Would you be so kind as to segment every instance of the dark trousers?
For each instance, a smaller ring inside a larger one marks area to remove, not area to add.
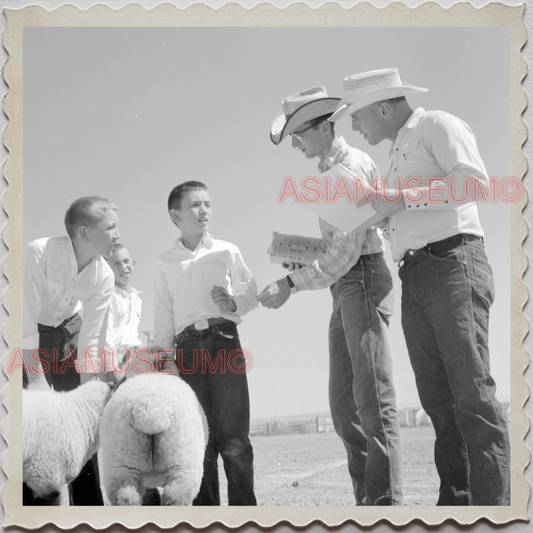
[[[75,316],[55,328],[38,324],[40,351],[40,357],[47,381],[54,390],[60,392],[66,392],[77,388],[80,384],[80,377],[75,368],[73,361],[75,355],[74,351],[66,354],[69,358],[65,359],[65,346],[79,330],[79,317]],[[96,453],[84,466],[78,477],[69,484],[70,505],[87,505],[104,506],[103,498],[100,487],[100,481]],[[34,497],[32,492],[24,483],[23,492],[23,505],[58,505],[55,497],[44,499]]]
[[[201,488],[192,505],[220,505],[218,466],[219,453],[223,460],[228,483],[228,505],[257,505],[253,485],[253,450],[249,438],[249,395],[241,348],[236,324],[232,321],[220,319],[218,324],[199,331],[190,326],[176,337],[176,360],[182,379],[189,384],[196,394],[205,413],[209,427],[209,437],[204,459],[204,471]]]
[[[488,263],[481,239],[467,235],[458,235],[405,255],[400,264],[399,274],[402,281],[402,324],[422,406],[431,419],[436,433],[435,462],[441,481],[438,505],[510,505],[510,450],[507,424],[500,404],[495,397],[496,385],[490,373],[488,338],[489,310],[494,298],[494,287],[491,267]]]

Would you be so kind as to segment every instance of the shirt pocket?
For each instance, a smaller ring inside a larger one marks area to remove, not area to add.
[[[401,151],[399,164],[404,182],[404,188],[415,188],[428,185],[428,177],[435,178],[446,175],[440,167],[433,154],[428,148],[422,140],[410,141]],[[419,178],[418,180],[414,180],[411,184],[406,182],[412,177]]]
[[[215,285],[221,286],[228,290],[229,290],[231,283],[231,278],[229,266],[230,264],[230,259],[226,253],[215,253],[201,259],[200,264],[201,272],[203,280],[209,290]]]

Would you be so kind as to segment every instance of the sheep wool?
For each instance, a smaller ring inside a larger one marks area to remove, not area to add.
[[[92,380],[74,390],[66,392],[23,390],[23,479],[36,495],[42,498],[59,491],[78,476],[83,466],[96,451],[98,446],[98,436],[100,419],[111,394],[111,389],[108,384],[100,381]]]
[[[160,488],[162,505],[191,505],[199,490],[203,474],[203,462],[208,433],[205,415],[193,390],[178,376],[151,373],[128,379],[118,387],[103,413],[100,429],[103,484],[111,505],[142,505],[143,497],[148,489]]]

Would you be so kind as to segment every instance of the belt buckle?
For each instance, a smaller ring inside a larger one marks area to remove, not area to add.
[[[209,328],[209,324],[208,319],[204,319],[194,323],[194,326],[197,331],[204,330]]]

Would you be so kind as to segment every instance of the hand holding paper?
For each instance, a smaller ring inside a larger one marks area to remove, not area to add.
[[[314,201],[306,201],[302,202],[306,208],[329,223],[346,232],[356,231],[366,231],[366,229],[375,225],[387,215],[377,213],[370,203],[365,202],[370,201],[374,193],[371,187],[341,164],[337,164],[326,172],[317,177],[319,184],[317,189],[324,192]]]

